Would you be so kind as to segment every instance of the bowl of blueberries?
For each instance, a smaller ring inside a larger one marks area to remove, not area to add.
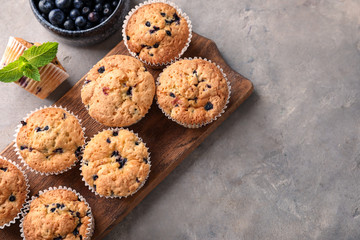
[[[129,0],[30,0],[31,8],[39,22],[47,29],[63,38],[66,43],[79,46],[89,45],[101,42],[121,28],[124,18],[128,12],[130,7]]]

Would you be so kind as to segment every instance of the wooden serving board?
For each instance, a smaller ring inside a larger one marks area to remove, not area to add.
[[[251,82],[233,70],[226,64],[214,42],[193,32],[193,38],[189,48],[183,57],[193,57],[197,56],[209,59],[220,65],[223,69],[231,83],[232,93],[228,107],[224,114],[217,120],[211,124],[198,129],[188,129],[183,127],[168,119],[159,109],[155,102],[144,119],[129,128],[137,132],[147,145],[151,153],[151,159],[152,165],[150,174],[147,182],[136,194],[130,197],[121,199],[111,199],[101,198],[92,193],[81,180],[79,168],[79,164],[69,171],[61,175],[48,177],[35,174],[27,171],[31,188],[31,196],[37,193],[41,190],[46,189],[52,186],[67,186],[77,190],[80,194],[86,198],[92,209],[94,215],[96,228],[92,239],[101,239],[117,224],[136,206],[190,153],[234,111],[246,99],[250,96],[253,90],[253,86]],[[93,120],[88,114],[81,101],[80,92],[84,80],[84,76],[80,81],[61,98],[54,104],[65,107],[81,118],[83,126],[86,127],[86,135],[89,139],[100,130],[108,128]],[[20,239],[19,224],[19,220],[17,223],[0,231],[0,239]],[[1,152],[1,155],[9,159],[19,162],[15,154],[13,144],[10,144],[5,150]],[[120,42],[117,46],[110,51],[106,56],[117,54],[129,55],[124,43]],[[153,70],[149,69],[156,79],[161,70]]]

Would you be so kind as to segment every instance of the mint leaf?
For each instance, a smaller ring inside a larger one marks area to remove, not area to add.
[[[40,81],[40,74],[38,68],[29,63],[27,63],[23,65],[21,69],[23,73],[23,75],[27,77],[36,81]]]
[[[58,49],[58,43],[54,42],[48,42],[38,46],[33,46],[26,50],[24,52],[22,56],[31,64],[36,67],[41,67],[51,62],[56,56]]]
[[[0,81],[3,82],[13,82],[18,80],[23,76],[23,72],[21,69],[24,64],[26,64],[22,58],[20,57],[19,59],[15,61],[10,63],[0,70]],[[25,61],[27,61],[26,58]]]

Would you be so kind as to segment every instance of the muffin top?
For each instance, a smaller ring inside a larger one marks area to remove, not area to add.
[[[132,125],[141,119],[148,111],[153,101],[155,93],[155,82],[153,77],[147,70],[141,62],[135,58],[129,56],[119,55],[113,55],[100,60],[90,71],[87,76],[83,87],[81,93],[82,100],[89,112],[90,116],[99,122],[107,126],[116,127],[120,127]]]
[[[0,158],[0,227],[14,219],[20,211],[22,207],[25,202],[27,194],[27,186],[26,180],[23,174],[16,166],[9,162],[4,159]]]
[[[181,60],[171,65],[164,70],[159,79],[157,90],[157,100],[160,107],[165,113],[180,124],[190,127],[210,122],[222,112],[227,102],[229,91],[226,79],[218,67],[214,64],[202,59],[194,59],[192,60]]]
[[[137,55],[142,60],[152,64],[157,64],[166,63],[178,57],[188,42],[190,32],[187,20],[173,7],[165,3],[152,3],[140,7],[130,18],[125,29],[126,39],[129,50]]]
[[[84,144],[84,135],[83,130],[77,118],[68,112],[60,108],[55,108],[52,107],[39,110],[31,114],[26,121],[22,121],[22,125],[17,136],[16,141],[17,146],[20,153],[25,162],[32,168],[40,172],[49,173],[58,172],[66,169],[72,166],[80,156],[81,152],[81,148]]]
[[[89,234],[87,228],[90,228],[91,218],[91,211],[84,201],[81,201],[75,193],[69,190],[63,189],[58,189],[45,192],[31,202],[28,214],[24,217],[23,224],[23,229],[24,235],[27,240],[56,239],[70,240],[79,239],[88,239],[87,234]]]
[[[94,136],[85,148],[82,167],[82,174],[85,181],[98,193],[103,196],[120,197],[125,197],[130,195],[137,191],[144,183],[150,171],[150,164],[148,161],[149,155],[148,150],[143,142],[133,133],[124,129],[118,130],[106,130]]]

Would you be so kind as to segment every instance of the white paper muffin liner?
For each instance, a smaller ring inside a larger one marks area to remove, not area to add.
[[[77,158],[77,159],[72,165],[65,169],[55,172],[42,172],[34,169],[29,166],[22,156],[20,152],[20,150],[17,145],[17,136],[20,130],[23,125],[19,124],[16,129],[14,136],[14,145],[16,154],[21,161],[24,166],[29,170],[34,173],[47,176],[52,175],[58,175],[63,173],[69,170],[77,164],[81,157]],[[40,110],[48,108],[56,108],[61,109],[65,111],[75,117],[78,121],[83,130],[84,140],[83,144],[79,150],[79,155],[82,156],[82,153],[86,142],[86,138],[85,134],[86,128],[82,126],[80,118],[72,112],[68,110],[68,109],[61,106],[57,106],[56,105],[52,106],[44,106],[36,109],[27,114],[28,115],[22,119],[25,123],[29,117],[34,113]]]
[[[39,68],[39,70],[41,81],[35,81],[24,76],[17,81],[15,83],[36,96],[42,99],[44,99],[60,85],[64,81],[69,77],[68,73],[59,67],[58,67],[52,63],[51,63]],[[0,62],[0,69],[10,63],[18,59],[23,53],[27,48],[13,37],[10,37],[4,54]]]
[[[77,195],[80,200],[80,201],[84,202],[90,211],[89,217],[90,217],[89,225],[87,229],[86,238],[85,236],[84,240],[90,240],[94,232],[95,226],[95,222],[90,205],[87,203],[86,199],[75,190],[69,187],[64,186],[60,186],[58,187],[51,187],[45,190],[39,191],[38,196],[32,196],[32,197],[26,204],[23,215],[20,222],[20,229],[21,237],[25,240],[26,240],[24,233],[23,224],[25,217],[30,210],[30,206],[32,202],[33,201],[41,195],[47,192],[60,189],[64,190],[68,190],[71,191]]]
[[[163,66],[165,66],[173,63],[181,57],[186,51],[190,45],[192,37],[192,25],[191,21],[185,12],[180,9],[177,5],[172,2],[165,0],[149,0],[142,3],[141,3],[133,8],[128,14],[125,18],[122,28],[123,41],[127,49],[132,56],[138,59],[144,63],[145,64],[153,68],[160,68]],[[146,5],[148,5],[154,3],[160,3],[158,2],[167,4],[171,6],[176,9],[177,12],[186,20],[188,25],[189,33],[188,39],[186,44],[177,57],[176,57],[170,61],[156,64],[148,62],[147,61],[142,59],[135,53],[130,50],[127,42],[126,29],[129,20],[136,11],[140,8]]]
[[[12,164],[19,170],[20,170],[24,177],[26,185],[26,197],[24,203],[22,204],[22,208],[21,208],[16,216],[10,222],[3,224],[5,225],[0,226],[0,230],[6,228],[4,227],[8,227],[12,224],[16,222],[16,220],[21,218],[22,214],[25,209],[29,195],[30,191],[29,188],[30,187],[28,179],[26,174],[18,164],[12,161],[7,159],[6,157],[0,156],[1,159],[3,159],[8,162]]]
[[[210,120],[206,122],[199,124],[189,124],[183,123],[173,118],[162,109],[159,103],[157,97],[157,93],[156,96],[156,102],[161,111],[162,111],[167,118],[187,128],[199,128],[209,124],[221,117],[221,116],[225,111],[227,108],[231,95],[231,86],[229,81],[226,75],[221,67],[212,61],[205,58],[198,57],[195,57],[191,58],[184,58],[180,59],[176,62],[184,60],[192,60],[199,59],[207,61],[212,64],[213,64],[219,69],[226,81],[228,88],[228,96],[225,104],[221,112]],[[169,66],[164,69],[163,70],[159,75],[156,81],[156,86],[160,85],[159,84],[159,81],[162,74],[167,68],[171,66],[170,64]]]
[[[84,163],[84,159],[81,160],[80,174],[82,178],[82,180],[89,189],[91,191],[96,195],[102,197],[106,197],[104,198],[111,199],[118,198],[118,199],[130,197],[131,196],[138,192],[145,184],[147,180],[149,177],[151,170],[151,160],[150,162],[151,157],[150,154],[151,154],[148,147],[146,147],[146,144],[141,137],[138,136],[138,134],[133,132],[133,131],[126,128],[109,128],[99,131],[93,136],[86,145],[97,135],[102,132],[107,131],[115,131],[126,130],[131,132],[136,135],[136,136],[145,146],[149,154],[147,160],[147,161],[149,165],[149,172],[145,179],[134,192],[129,195],[125,196],[105,196],[100,194],[91,186],[90,186],[84,178],[83,174],[82,173],[82,168]]]

